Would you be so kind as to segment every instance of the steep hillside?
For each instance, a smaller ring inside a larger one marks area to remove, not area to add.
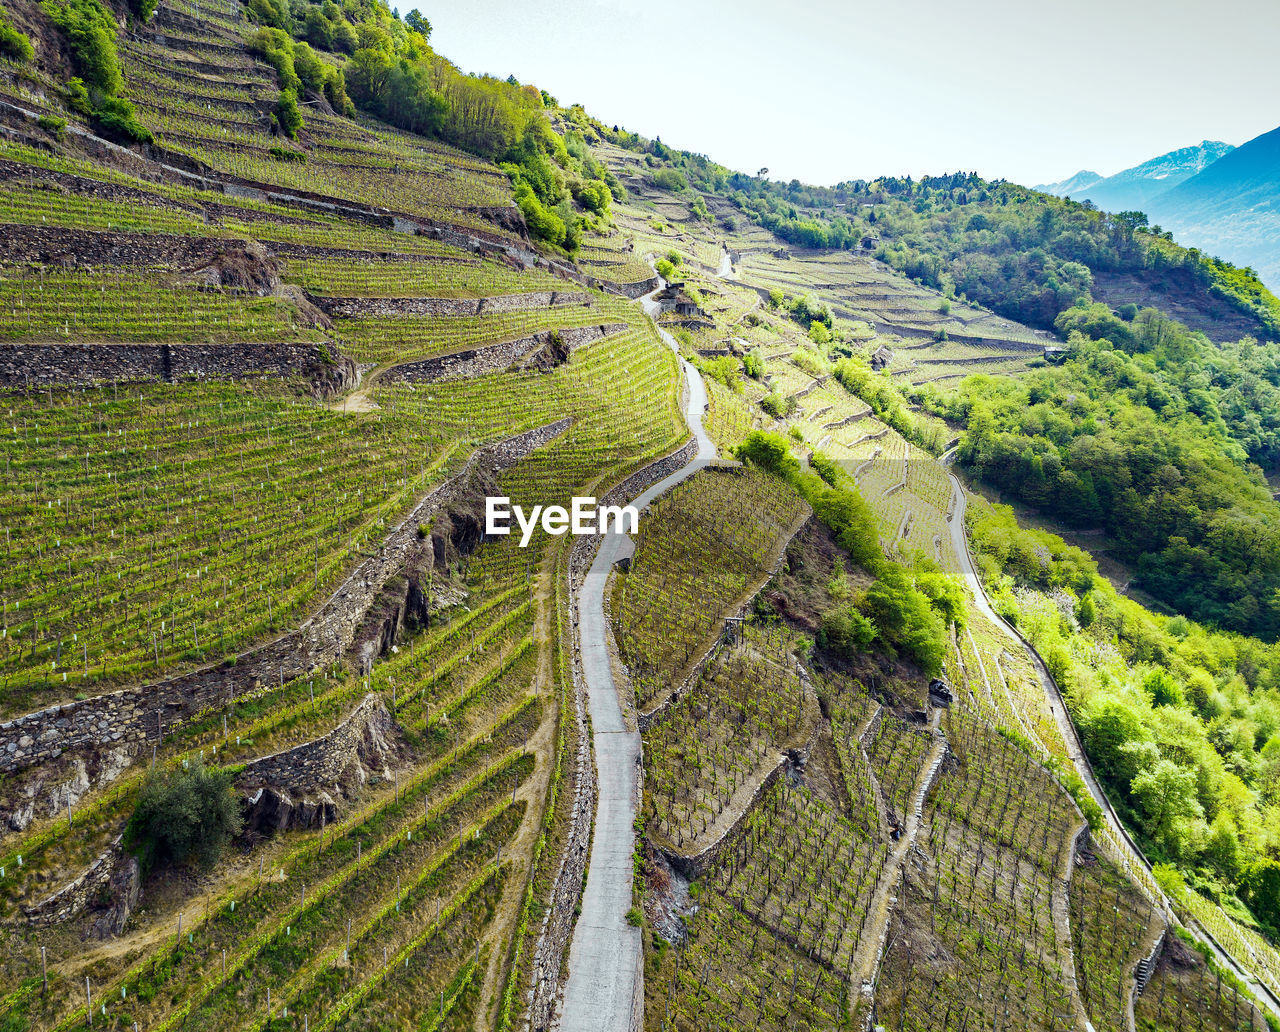
[[[1280,233],[1280,128],[1259,136],[1151,202],[1151,214],[1178,233],[1180,237],[1210,253],[1219,254],[1254,267],[1267,285],[1280,290],[1280,263],[1274,243]]]
[[[1278,646],[1143,609],[1053,535],[1029,532],[978,493],[1006,475],[1051,518],[1066,497],[1114,501],[1115,537],[1153,557],[1145,579],[1219,565],[1206,599],[1245,621],[1273,618],[1270,504],[1249,461],[1280,455],[1280,365],[1265,338],[1274,300],[1248,275],[1094,211],[970,176],[810,187],[757,181],[598,122],[528,83],[464,73],[432,49],[428,21],[378,3],[11,0],[0,26],[0,442],[5,560],[0,592],[0,1031],[326,1029],[344,1032],[684,1029],[1259,1029],[1280,1007],[1273,883]],[[1131,275],[1157,302],[1169,283],[1217,342],[1151,310],[1109,309],[1092,292],[1107,273]],[[637,532],[567,534],[553,508],[586,496],[640,510]],[[493,497],[544,515],[527,536],[490,531]]]

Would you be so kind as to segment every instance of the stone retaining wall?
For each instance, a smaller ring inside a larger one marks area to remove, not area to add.
[[[29,923],[39,926],[49,926],[66,921],[90,907],[101,909],[105,912],[95,923],[92,932],[97,938],[107,938],[119,933],[138,899],[141,886],[141,871],[137,859],[122,848],[122,837],[118,836],[84,873],[58,891],[30,907],[23,908]]]
[[[454,489],[476,466],[508,466],[565,431],[571,420],[564,419],[475,451],[458,475],[430,491],[384,541],[378,553],[361,563],[317,612],[300,627],[220,665],[205,667],[158,682],[38,711],[0,724],[0,774],[21,770],[73,748],[147,742],[158,738],[164,729],[210,708],[224,706],[263,687],[302,675],[341,658],[354,641],[359,626],[384,585],[403,568],[418,540],[417,528],[450,503]]]
[[[308,296],[310,301],[329,315],[347,317],[388,317],[416,315],[438,317],[470,317],[556,307],[591,306],[591,296],[582,292],[542,291],[500,295],[477,298],[376,298]]]
[[[553,349],[557,338],[567,353],[626,329],[626,324],[614,323],[596,326],[567,328],[555,331],[543,331],[515,340],[394,366],[385,372],[381,382],[434,382],[480,376],[504,371],[520,360],[532,356],[541,349]]]
[[[20,232],[0,233],[0,262],[7,264],[93,267],[156,266],[193,267],[211,262],[236,249],[237,242],[226,238],[159,233],[149,234],[129,232],[95,231],[46,226],[23,226]],[[108,200],[131,202],[145,212],[153,196],[131,188],[87,181],[75,181],[76,193]],[[0,182],[29,180],[28,167],[0,159]],[[54,175],[43,170],[33,170],[37,174]]]
[[[384,739],[393,726],[392,718],[380,696],[370,692],[355,708],[348,717],[324,736],[281,752],[251,761],[236,779],[237,788],[251,790],[269,785],[291,791],[309,792],[341,781],[353,762],[362,752],[361,746],[372,736]]]
[[[0,390],[53,386],[85,386],[97,383],[154,380],[173,382],[192,379],[233,380],[258,376],[302,376],[311,380],[316,393],[326,396],[348,390],[357,380],[355,364],[348,356],[334,355],[336,347],[318,342],[278,343],[178,344],[65,343],[0,343]]]
[[[550,1028],[561,987],[561,968],[576,918],[574,912],[580,900],[596,804],[597,787],[591,752],[592,744],[585,706],[586,690],[581,669],[578,634],[578,593],[601,540],[596,534],[576,538],[571,549],[568,567],[570,622],[574,629],[571,668],[579,743],[574,776],[574,794],[568,835],[551,892],[552,904],[544,916],[532,957],[531,987],[523,1027],[524,1032],[542,1032]],[[678,449],[633,473],[599,499],[599,504],[621,504],[638,496],[648,487],[688,464],[697,452],[697,439],[691,438]]]

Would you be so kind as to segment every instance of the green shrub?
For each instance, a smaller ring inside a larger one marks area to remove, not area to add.
[[[913,658],[927,676],[935,676],[941,671],[947,635],[943,619],[930,603],[928,596],[916,588],[909,573],[900,567],[887,563],[880,570],[880,579],[868,589],[862,605],[863,612],[873,620],[883,640],[899,648]]]
[[[761,406],[766,412],[775,418],[781,419],[792,414],[798,406],[794,397],[782,395],[779,391],[775,391],[761,401]]]
[[[65,119],[55,116],[49,115],[45,115],[40,117],[37,121],[38,126],[47,133],[59,138],[64,134],[67,123]]]
[[[277,124],[282,132],[291,139],[296,139],[298,131],[303,127],[304,123],[302,115],[297,102],[297,93],[292,89],[282,89],[276,106],[273,113]]]
[[[0,11],[0,55],[17,61],[30,61],[34,56],[34,48],[29,38],[10,24],[4,13]]]
[[[248,7],[248,13],[251,19],[260,24],[283,30],[291,30],[292,24],[288,4],[281,0],[249,0]]]
[[[88,117],[92,110],[91,102],[87,87],[82,78],[74,77],[68,82],[64,95],[64,101],[68,109]]]
[[[669,281],[673,280],[675,275],[675,268],[673,264],[665,258],[661,258],[655,264],[655,269],[658,275],[663,279]]]
[[[103,97],[93,112],[93,120],[100,133],[119,142],[134,143],[151,143],[154,139],[152,133],[137,120],[135,110],[131,102],[121,97]]]
[[[109,96],[117,96],[123,84],[116,44],[116,22],[98,0],[42,0],[42,8],[63,33],[70,47],[76,67],[88,88]]]
[[[731,355],[727,355],[699,361],[698,366],[704,375],[720,383],[734,393],[741,393],[742,387],[740,374],[741,368],[739,361]]]
[[[137,119],[133,104],[119,95],[123,82],[116,42],[117,27],[113,15],[97,0],[42,0],[42,8],[67,39],[79,77],[72,79],[67,88],[68,108],[91,117],[98,131],[108,137],[124,143],[151,143],[154,137]]]
[[[789,446],[785,438],[778,434],[765,431],[752,431],[734,451],[735,456],[744,463],[757,466],[764,470],[792,481],[799,473],[800,468],[798,460],[791,454]]]
[[[817,644],[847,658],[867,652],[875,641],[878,633],[875,623],[868,617],[850,605],[829,611],[823,615],[817,638]]]
[[[679,171],[669,168],[660,168],[653,173],[651,180],[658,188],[673,192],[683,191],[688,188],[687,180]]]
[[[281,146],[271,146],[268,152],[272,158],[285,162],[298,163],[306,163],[307,156],[304,152]]]
[[[527,224],[535,237],[557,246],[565,245],[567,232],[566,225],[559,215],[544,206],[527,183],[521,182],[515,186],[514,197],[524,216]]]
[[[183,863],[193,861],[207,868],[217,861],[228,842],[241,831],[243,821],[239,804],[232,787],[233,773],[227,769],[208,768],[198,759],[185,768],[151,772],[140,790],[137,804],[125,829],[125,846],[138,857],[144,869],[148,870],[160,863]]]
[[[583,208],[595,214],[605,214],[609,209],[612,196],[607,185],[597,180],[577,181],[571,187],[574,198]]]

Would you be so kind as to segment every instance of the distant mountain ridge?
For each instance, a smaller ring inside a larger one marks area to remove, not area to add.
[[[1109,177],[1087,181],[1093,173],[1082,172],[1062,182],[1036,186],[1044,192],[1090,201],[1107,211],[1144,210],[1151,222],[1173,231],[1181,243],[1195,247],[1240,266],[1251,266],[1272,290],[1280,289],[1280,176],[1280,127],[1236,147],[1219,141],[1204,141],[1196,146],[1180,148]]]
[[[1033,188],[1039,191],[1065,197],[1077,196],[1080,192],[1103,180],[1102,176],[1095,172],[1087,170],[1082,170],[1069,178],[1056,183],[1038,185]]]
[[[1236,148],[1226,142],[1205,140],[1200,144],[1171,151],[1109,177],[1100,177],[1095,173],[1083,171],[1060,183],[1038,185],[1035,189],[1060,196],[1070,196],[1078,200],[1088,199],[1103,209],[1112,211],[1142,209],[1147,201],[1193,177]]]

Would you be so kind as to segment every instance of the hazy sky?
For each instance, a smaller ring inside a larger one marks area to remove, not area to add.
[[[859,177],[969,170],[1030,184],[1058,180],[1084,168],[1108,175],[1171,149],[1217,138],[1237,145],[1280,124],[1279,3],[1275,0],[1080,0],[1052,6],[1036,0],[920,0],[839,3],[830,0],[507,0],[398,0],[402,13],[418,4],[432,24],[434,48],[468,71],[510,75],[544,88],[564,103],[581,102],[601,120],[707,155],[734,169],[825,184]]]

